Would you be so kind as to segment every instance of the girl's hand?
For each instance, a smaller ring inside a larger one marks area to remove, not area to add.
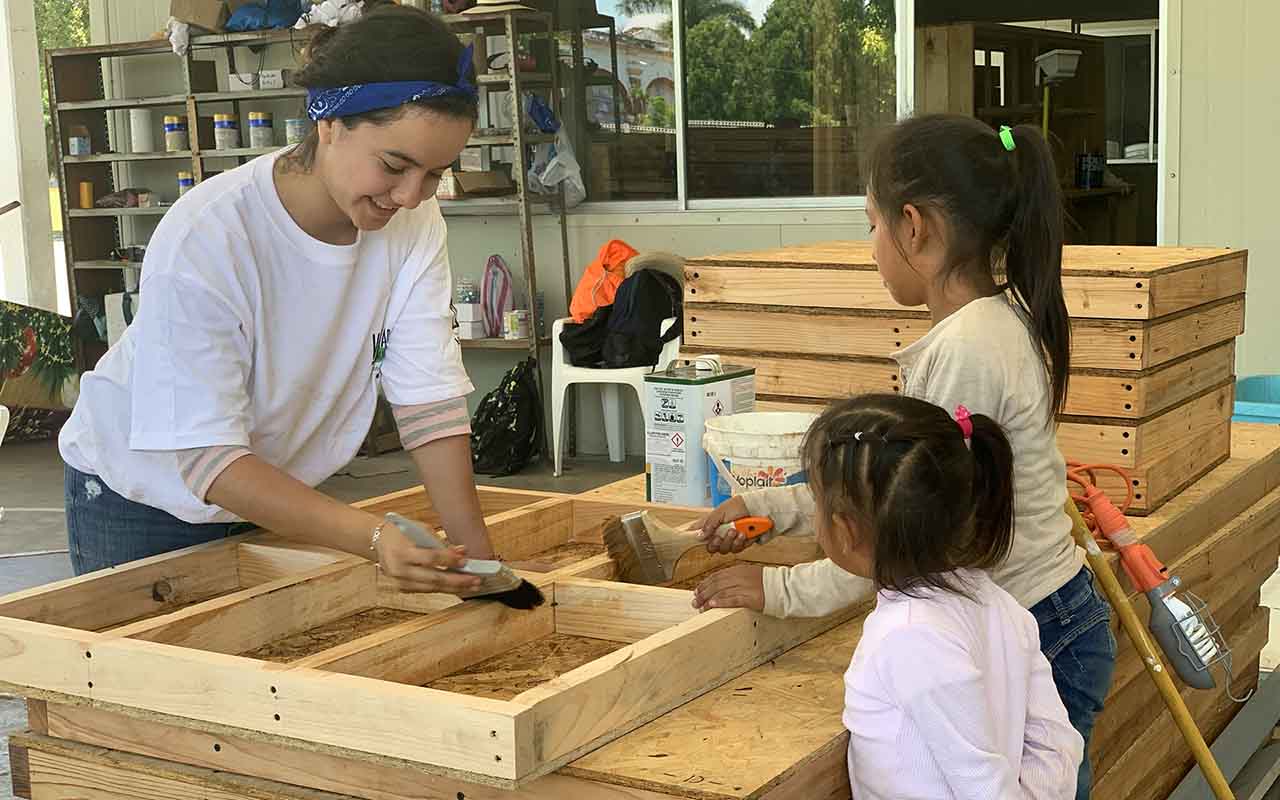
[[[409,592],[458,594],[479,590],[482,579],[476,576],[448,572],[444,570],[461,568],[466,562],[464,547],[456,546],[439,550],[419,547],[393,525],[385,525],[376,545],[377,561],[383,573],[395,580],[402,591]]]
[[[721,526],[749,515],[745,501],[741,495],[735,495],[711,512],[701,523],[701,537],[706,543],[707,552],[714,554],[729,554],[741,552],[747,547],[749,540],[737,530],[723,536],[716,533]]]
[[[716,608],[747,608],[757,611],[763,611],[765,603],[763,580],[763,566],[743,563],[718,571],[703,580],[695,590],[693,605],[700,611]]]

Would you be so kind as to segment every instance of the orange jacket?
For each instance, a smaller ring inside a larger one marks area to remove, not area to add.
[[[575,291],[570,306],[570,313],[576,323],[581,324],[591,317],[598,307],[612,304],[618,287],[625,277],[625,264],[639,252],[623,241],[614,239],[608,242],[600,250],[595,260],[588,266]]]

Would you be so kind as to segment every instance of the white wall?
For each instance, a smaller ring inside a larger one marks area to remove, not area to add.
[[[0,217],[0,298],[56,312],[59,307],[53,255],[51,218],[49,208],[48,171],[40,85],[39,58],[33,8],[29,0],[0,0],[0,206],[19,199],[23,206]]]
[[[1280,227],[1276,220],[1276,193],[1280,180],[1280,69],[1277,65],[1275,35],[1280,29],[1280,4],[1270,0],[1168,0],[1166,85],[1169,122],[1160,151],[1166,195],[1162,218],[1166,243],[1242,247],[1250,250],[1245,334],[1238,344],[1237,372],[1241,375],[1280,372],[1280,317],[1274,310],[1280,299]]]

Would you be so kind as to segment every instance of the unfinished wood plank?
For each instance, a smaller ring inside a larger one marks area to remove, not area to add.
[[[739,353],[763,352],[821,356],[836,353],[853,357],[888,359],[892,353],[920,339],[931,326],[925,314],[842,310],[805,310],[773,306],[689,305],[684,306],[690,347],[721,353],[729,362]],[[1243,331],[1244,299],[1239,297],[1179,313],[1153,322],[1072,319],[1072,366],[1076,369],[1142,371],[1232,339]]]
[[[352,503],[355,507],[380,515],[393,512],[435,528],[442,527],[441,519],[424,487],[415,486],[407,489]],[[547,493],[487,486],[476,486],[482,512],[485,516],[496,515],[552,497],[553,493]]]
[[[371,562],[353,557],[346,561],[328,565],[218,598],[160,617],[111,630],[107,636],[140,639],[219,653],[238,654],[255,649],[265,644],[372,607],[376,600],[376,568]]]
[[[573,535],[574,521],[574,501],[566,498],[548,498],[493,516],[486,517],[485,521],[495,551],[503,560],[518,560],[528,558],[534,554],[568,542]]]
[[[1244,332],[1245,298],[1241,295],[1236,297],[1186,311],[1158,321],[1150,327],[1143,339],[1142,368],[1163,364],[1183,356],[1234,338]]]
[[[685,298],[686,303],[723,303],[749,305],[795,306],[803,308],[858,309],[898,312],[907,310],[892,298],[878,272],[848,269],[833,270],[772,268],[699,267],[688,272],[692,279],[686,281]],[[1190,288],[1196,283],[1188,279],[1184,285],[1189,288],[1158,306],[1160,313],[1154,313],[1150,284],[1123,277],[1063,276],[1062,284],[1069,315],[1074,318],[1145,320],[1241,293],[1244,273],[1241,269],[1238,281],[1213,283],[1200,280],[1202,301],[1186,304],[1196,293]]]
[[[889,360],[841,358],[842,357],[809,358],[778,356],[762,353],[734,354],[731,359],[732,364],[755,367],[756,394],[802,397],[825,400],[859,394],[892,392],[899,388],[899,371],[896,362]],[[691,350],[688,355],[696,355],[698,351]]]
[[[509,705],[356,676],[296,667],[282,670],[278,666],[216,653],[202,653],[145,641],[108,640],[92,647],[92,688],[67,693],[132,710],[169,715],[255,733],[279,742],[289,739],[338,748],[358,758],[360,753],[408,760],[445,774],[466,775],[469,780],[513,788],[516,779],[515,720]]]
[[[336,646],[383,630],[417,617],[416,613],[385,607],[372,607],[347,615],[283,638],[270,641],[252,650],[236,653],[242,657],[281,664],[290,664]]]
[[[1162,412],[1211,388],[1233,379],[1235,363],[1235,341],[1230,341],[1163,366],[1137,374],[1114,371],[1072,371],[1064,411],[1068,415],[1142,420]]]
[[[1228,248],[1070,245],[1063,248],[1063,277],[1082,275],[1147,278],[1215,265],[1247,263],[1247,251]],[[763,250],[710,255],[686,259],[686,273],[710,266],[793,268],[858,269],[872,271],[876,269],[869,241],[831,241]]]
[[[509,800],[516,797],[532,800],[661,800],[671,796],[552,774],[534,782],[517,794],[487,786],[444,778],[400,765],[370,763],[237,736],[224,736],[84,707],[56,706],[53,712],[53,741],[41,737],[19,736],[23,748],[58,748],[58,752],[80,753],[85,745],[110,749],[123,765],[131,754],[208,769],[220,774],[241,775],[265,779],[289,786],[310,788],[368,800],[455,800],[460,793],[467,800]]]
[[[658,519],[673,527],[680,527],[688,523],[699,521],[707,515],[708,509],[649,503],[576,498],[573,507],[574,526],[573,540],[581,542],[602,543],[601,527],[607,519],[642,510],[651,510]]]
[[[9,772],[11,782],[12,796],[28,799],[32,799],[29,754],[29,749],[11,737],[8,743]]]
[[[44,700],[34,699],[26,700],[28,724],[28,729],[36,733],[44,734],[48,732],[48,717],[47,704]]]
[[[596,638],[619,642],[631,643],[666,630],[697,616],[698,612],[692,606],[691,592],[657,587],[628,585],[624,587],[614,583],[569,579],[556,582],[556,598],[555,631],[562,634]]]
[[[1073,370],[1064,411],[1066,415],[1139,420],[1147,419],[1234,377],[1234,341],[1227,342],[1160,367],[1138,373],[1118,371]],[[811,401],[829,402],[833,400],[864,393],[889,393],[901,390],[899,373],[895,362],[833,355],[821,358],[779,355],[760,352],[731,354],[733,363],[756,367],[757,396],[796,398],[795,404]],[[703,348],[686,348],[684,355],[691,356],[710,351]]]
[[[87,692],[91,679],[86,654],[99,639],[98,634],[13,618],[0,618],[0,690],[25,696],[34,696],[24,690],[28,687],[35,687],[49,691],[83,695]]]
[[[196,546],[8,595],[0,599],[0,617],[10,617],[83,630],[99,630],[241,589],[237,568],[237,550],[241,537]]]
[[[263,532],[244,541],[238,548],[238,560],[241,586],[247,588],[350,559],[350,554],[328,548],[290,541],[273,533]]]
[[[553,604],[549,603],[532,611],[517,611],[491,601],[472,601],[347,642],[296,662],[291,666],[342,673],[419,686],[489,658],[509,648],[554,633],[556,624]]]
[[[707,691],[732,679],[851,617],[853,612],[816,620],[776,620],[742,609],[708,611],[574,671],[546,685],[521,694],[513,702],[531,707],[516,722],[538,732],[530,747],[518,753],[523,765],[539,772],[558,767]],[[670,680],[674,669],[683,675],[680,683]],[[706,653],[716,653],[715,659],[705,658]]]
[[[1226,382],[1180,405],[1146,421],[1126,423],[1065,417],[1058,426],[1057,439],[1059,447],[1067,459],[1087,463],[1109,464],[1130,468],[1149,465],[1163,459],[1229,421],[1234,387],[1233,382]]]
[[[605,553],[557,570],[548,576],[556,581],[568,578],[580,578],[604,580],[615,580],[617,576],[617,563]]]

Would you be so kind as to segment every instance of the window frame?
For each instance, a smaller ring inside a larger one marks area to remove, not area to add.
[[[866,195],[807,197],[766,197],[703,199],[691,199],[688,194],[684,56],[685,27],[678,22],[683,20],[683,0],[672,0],[674,81],[676,86],[675,96],[676,134],[676,198],[668,200],[612,201],[585,201],[569,213],[574,214],[640,213],[682,211],[715,211],[769,209],[820,209],[863,210],[866,206]],[[915,0],[894,0],[897,116],[898,120],[911,116],[914,104],[914,37]]]

